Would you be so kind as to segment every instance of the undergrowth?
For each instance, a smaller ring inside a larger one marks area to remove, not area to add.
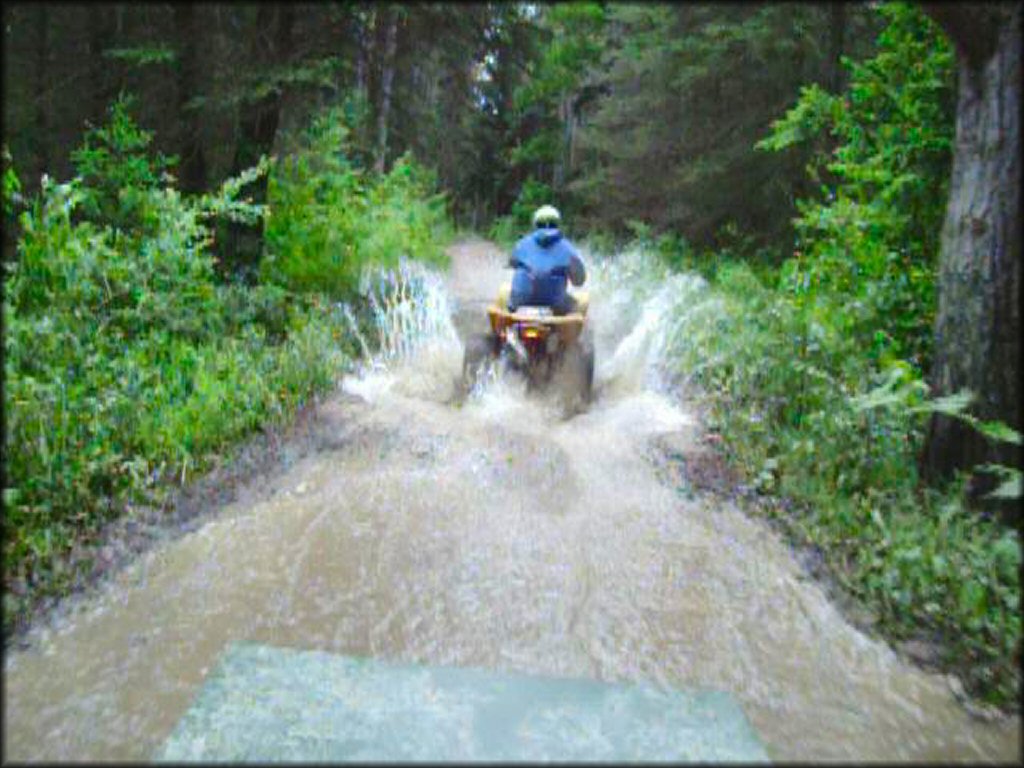
[[[965,420],[990,439],[1020,443],[1021,436],[1001,422],[982,422],[970,415],[971,392],[931,400],[923,374],[930,366],[938,238],[945,207],[953,136],[954,54],[941,33],[917,7],[889,3],[879,9],[887,19],[872,60],[845,63],[850,79],[842,93],[833,94],[809,85],[758,147],[771,152],[809,141],[816,147],[809,173],[821,185],[819,196],[798,202],[796,248],[783,262],[745,246],[742,233],[726,233],[721,242],[736,244],[699,254],[678,238],[640,233],[653,261],[703,274],[711,284],[701,295],[679,296],[678,320],[667,360],[709,401],[712,428],[722,433],[729,458],[760,494],[793,501],[793,511],[784,514],[787,529],[800,543],[815,545],[838,582],[879,617],[881,631],[893,638],[941,639],[948,667],[957,671],[975,695],[1002,706],[1015,701],[1019,690],[1021,555],[1017,531],[966,506],[963,478],[944,487],[927,487],[916,471],[928,417],[937,411]],[[989,467],[1003,479],[993,496],[1020,496],[1020,467]]]
[[[17,216],[17,249],[4,260],[4,626],[21,623],[43,598],[67,593],[77,578],[65,567],[72,547],[95,538],[104,525],[134,504],[163,505],[169,489],[208,469],[216,458],[253,431],[283,424],[315,393],[329,390],[361,351],[351,324],[366,316],[349,285],[365,266],[396,263],[402,257],[439,261],[445,232],[444,210],[428,192],[432,180],[406,157],[380,179],[344,165],[339,144],[314,145],[297,156],[263,162],[205,195],[184,196],[174,188],[174,159],[149,154],[150,135],[131,120],[131,99],[121,98],[112,106],[109,124],[89,130],[73,156],[77,175],[63,184],[44,178],[39,194],[28,201],[6,193],[21,188],[5,157],[5,217]],[[218,278],[213,243],[216,223],[226,219],[265,227],[270,258],[258,285]],[[248,184],[269,171],[272,214],[243,197]],[[304,174],[307,164],[339,173]],[[351,307],[337,302],[338,296],[350,296]]]
[[[929,408],[910,383],[915,380],[908,365],[880,370],[862,356],[835,353],[835,340],[788,299],[762,284],[744,263],[722,265],[706,296],[687,298],[691,305],[676,328],[669,356],[682,376],[701,393],[710,407],[709,428],[723,434],[727,457],[757,492],[794,501],[787,528],[800,543],[817,547],[839,584],[878,614],[883,632],[896,639],[920,637],[942,641],[945,663],[964,677],[970,691],[998,705],[1015,701],[1019,687],[1021,553],[1017,532],[966,508],[961,483],[945,489],[923,488],[917,480],[916,461]],[[902,394],[894,399],[878,397],[885,392]]]
[[[317,291],[338,298],[354,299],[363,269],[368,265],[397,267],[400,256],[442,266],[448,262],[444,248],[453,232],[446,216],[443,195],[433,194],[437,182],[432,173],[415,163],[409,155],[400,156],[388,173],[380,176],[358,166],[348,155],[349,133],[340,110],[331,110],[315,120],[306,133],[299,149],[272,169],[268,185],[268,214],[266,226],[266,253],[260,269],[263,279],[299,292]]]

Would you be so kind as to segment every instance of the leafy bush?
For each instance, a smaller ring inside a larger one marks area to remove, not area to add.
[[[364,267],[368,265],[396,266],[401,257],[442,264],[445,258],[443,247],[450,235],[442,196],[431,194],[436,185],[433,176],[406,155],[398,159],[388,174],[378,178],[355,165],[346,155],[348,132],[342,111],[334,109],[317,118],[307,132],[303,146],[296,153],[278,162],[271,171],[268,186],[269,214],[265,232],[266,252],[261,270],[262,279],[301,292],[319,291],[335,297],[352,297]]]
[[[20,618],[40,596],[60,593],[74,576],[61,566],[72,543],[94,536],[102,524],[132,502],[160,503],[169,482],[183,482],[252,430],[287,419],[312,393],[329,389],[359,350],[350,328],[361,312],[327,300],[320,291],[338,296],[357,289],[361,270],[368,264],[395,265],[402,256],[438,263],[448,231],[441,196],[431,195],[435,179],[405,156],[383,177],[368,176],[344,159],[345,129],[336,112],[326,115],[307,133],[308,147],[274,165],[270,180],[266,281],[259,286],[219,282],[211,249],[217,222],[260,223],[268,209],[243,198],[244,189],[271,168],[266,159],[208,194],[184,197],[172,187],[171,160],[148,153],[152,135],[137,126],[130,115],[131,100],[124,96],[112,105],[109,125],[89,130],[73,156],[78,174],[64,185],[45,180],[20,217],[16,257],[7,264],[4,304],[5,509],[6,618]],[[4,156],[5,215],[11,216],[18,183]]]
[[[878,55],[862,64],[845,60],[851,81],[844,94],[831,95],[816,85],[804,87],[797,103],[757,147],[777,152],[828,133],[836,145],[831,153],[818,152],[810,167],[813,178],[829,177],[820,201],[799,201],[798,251],[783,269],[782,284],[800,304],[819,305],[819,315],[843,318],[843,333],[869,351],[871,358],[883,361],[904,357],[922,371],[929,363],[934,297],[935,262],[947,195],[954,124],[954,54],[943,34],[919,8],[897,3],[878,6],[888,23],[877,40]]]
[[[135,100],[130,95],[122,94],[111,106],[109,124],[88,130],[81,146],[72,152],[71,159],[82,182],[80,202],[82,212],[94,221],[103,222],[122,229],[136,229],[144,224],[142,207],[148,193],[170,180],[168,170],[177,164],[177,158],[158,155],[151,157],[148,151],[153,135],[139,127],[129,114]]]
[[[712,427],[722,432],[729,456],[757,491],[795,501],[792,513],[781,516],[796,539],[818,546],[836,579],[877,612],[888,635],[900,638],[922,633],[944,639],[948,664],[962,674],[975,692],[1001,704],[1015,699],[1019,688],[1019,543],[1017,533],[965,509],[960,485],[941,490],[921,488],[915,468],[928,412],[960,413],[967,400],[929,401],[921,372],[928,366],[938,237],[944,212],[953,128],[953,54],[943,36],[919,9],[897,3],[878,7],[889,23],[878,38],[878,55],[863,63],[846,62],[852,77],[844,95],[831,95],[816,86],[805,87],[797,104],[759,146],[773,151],[828,134],[835,148],[816,157],[810,172],[826,182],[820,200],[799,203],[798,250],[777,270],[752,268],[736,258],[748,255],[739,240],[733,253],[694,254],[679,243],[659,242],[648,245],[676,268],[697,269],[714,281],[708,296],[681,313],[672,348],[678,370],[700,389],[710,404]],[[1002,425],[972,423],[993,439],[1021,439]]]
[[[185,199],[156,170],[162,166],[143,152],[148,141],[119,101],[113,109],[113,125],[90,132],[76,156],[84,173],[61,185],[47,180],[21,216],[16,258],[5,265],[4,326],[5,489],[4,553],[9,590],[5,610],[8,617],[21,615],[33,599],[62,590],[72,575],[58,568],[71,543],[94,535],[100,525],[132,501],[158,502],[167,480],[183,481],[233,442],[256,427],[286,418],[312,392],[329,388],[348,360],[345,316],[316,297],[293,297],[277,286],[247,287],[217,284],[210,252],[211,222],[218,217],[257,221],[263,211],[239,199],[244,186],[266,170],[264,164],[228,181],[216,192]],[[105,137],[102,151],[96,149],[96,136]]]
[[[7,219],[14,214],[17,202],[20,200],[21,184],[14,167],[8,147],[4,145],[2,149],[2,178],[3,212],[6,227],[8,223]]]
[[[937,406],[927,403],[922,385],[908,364],[899,362],[881,371],[813,310],[764,285],[744,263],[721,264],[713,290],[699,300],[688,296],[668,354],[682,375],[702,392],[712,412],[710,427],[723,433],[729,457],[757,491],[787,498],[797,504],[788,524],[799,541],[819,546],[838,581],[878,612],[887,631],[897,638],[922,633],[941,636],[947,643],[947,662],[962,673],[975,691],[1000,703],[1016,698],[1021,627],[1018,607],[1021,558],[1017,533],[964,509],[958,487],[942,492],[919,489],[914,461],[922,439],[926,413]]]
[[[495,219],[492,223],[488,231],[488,237],[504,248],[510,249],[521,236],[527,231],[519,227],[512,216],[503,216]]]

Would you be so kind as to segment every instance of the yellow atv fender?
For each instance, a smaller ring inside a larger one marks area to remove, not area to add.
[[[589,305],[589,292],[569,287],[569,293],[577,302],[577,311],[563,315],[552,315],[540,319],[535,316],[509,312],[507,308],[511,292],[511,282],[506,282],[499,289],[496,302],[488,307],[487,311],[493,335],[500,337],[507,326],[515,322],[541,323],[556,330],[563,344],[568,345],[574,343],[581,334]]]

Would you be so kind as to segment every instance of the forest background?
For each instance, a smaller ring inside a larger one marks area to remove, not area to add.
[[[365,269],[411,258],[443,266],[445,246],[459,230],[483,233],[506,245],[526,231],[535,206],[553,201],[563,212],[568,234],[599,253],[642,252],[644,270],[700,272],[717,299],[703,315],[680,318],[673,346],[676,376],[701,392],[725,456],[795,541],[818,550],[830,574],[867,612],[876,630],[895,640],[917,639],[943,649],[932,661],[960,673],[975,697],[1010,706],[1019,691],[1020,332],[1019,119],[1005,116],[1019,107],[1020,7],[1011,4],[967,7],[835,2],[715,4],[9,4],[4,4],[4,618],[9,631],[81,578],[67,555],[135,504],[166,504],[168,490],[223,459],[248,434],[286,422],[362,353],[352,329],[368,324]],[[969,143],[985,142],[987,118],[999,124],[995,172],[971,175]],[[960,227],[975,198],[991,202],[992,221]]]

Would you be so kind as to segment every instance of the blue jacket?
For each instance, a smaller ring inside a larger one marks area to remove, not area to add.
[[[559,230],[541,228],[521,239],[516,245],[510,258],[509,265],[514,268],[509,309],[513,311],[523,305],[551,306],[556,312],[567,312],[571,307],[571,300],[566,291],[567,279],[577,286],[585,282],[586,272],[584,263],[576,250]]]

